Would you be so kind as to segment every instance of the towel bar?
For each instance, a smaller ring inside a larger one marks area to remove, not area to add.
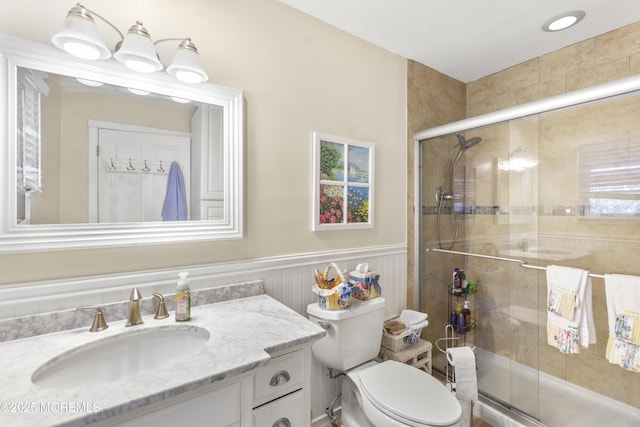
[[[546,267],[530,265],[526,261],[517,259],[487,255],[471,253],[466,252],[441,249],[434,248],[432,249],[427,248],[426,252],[430,251],[454,254],[489,259],[502,261],[509,262],[513,262],[518,263],[520,267],[524,268],[531,269],[546,271]],[[604,275],[601,274],[589,273],[589,277],[604,279]]]

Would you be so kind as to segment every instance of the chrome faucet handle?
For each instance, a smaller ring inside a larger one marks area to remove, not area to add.
[[[134,287],[131,292],[130,295],[130,301],[138,301],[142,299],[142,296],[139,290],[137,290],[139,289]]]
[[[103,313],[102,307],[98,306],[80,306],[82,307],[77,307],[76,311],[86,311],[95,310],[95,315],[92,324],[90,328],[90,332],[96,332],[101,331],[108,328],[108,325],[105,320]]]
[[[160,293],[153,293],[153,297],[154,299],[158,299],[158,304],[154,318],[155,319],[163,319],[169,317],[169,315],[166,308],[165,299]]]
[[[144,323],[141,317],[140,311],[140,307],[139,303],[142,298],[142,296],[140,292],[137,288],[133,288],[130,295],[129,312],[128,320],[125,326],[127,327],[142,324]]]

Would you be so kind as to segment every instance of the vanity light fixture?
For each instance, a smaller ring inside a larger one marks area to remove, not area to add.
[[[585,17],[586,13],[581,10],[575,10],[558,15],[546,21],[542,26],[542,30],[546,32],[553,32],[563,30],[575,25],[581,21]]]
[[[149,33],[140,21],[137,21],[129,30],[119,47],[113,55],[114,59],[123,64],[128,68],[138,72],[149,73],[159,71],[163,69],[163,65],[158,58],[158,54],[150,37]]]
[[[105,18],[97,13],[84,7],[80,2],[70,9],[63,23],[63,28],[51,37],[51,42],[58,48],[74,56],[88,60],[105,60],[112,57],[117,61],[136,72],[149,73],[160,71],[164,69],[164,65],[160,60],[155,45],[161,42],[170,41],[180,41],[166,72],[177,79],[187,83],[199,83],[207,80],[208,76],[201,66],[197,49],[192,41],[188,38],[179,38],[163,39],[154,43],[142,22],[138,21],[130,28],[125,36],[112,24]],[[114,29],[120,37],[121,41],[116,44],[113,55],[110,49],[106,46],[93,17],[98,18]]]
[[[122,33],[105,19],[96,13],[88,10],[79,3],[75,7],[71,8],[63,22],[63,28],[55,34],[51,39],[52,43],[60,49],[72,55],[83,59],[92,60],[103,60],[111,57],[111,53],[105,44],[99,32],[93,17],[95,15],[111,26],[119,33],[122,39]]]
[[[189,38],[185,38],[179,45],[177,50],[174,55],[172,62],[167,68],[166,71],[169,75],[173,76],[179,80],[188,83],[199,83],[207,80],[209,78],[200,65],[199,55],[195,45]],[[156,43],[158,43],[165,40],[162,40]]]

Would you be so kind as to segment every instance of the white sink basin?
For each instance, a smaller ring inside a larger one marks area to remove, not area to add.
[[[208,331],[202,328],[184,327],[177,326],[172,328],[134,330],[115,335],[72,349],[53,358],[38,368],[32,375],[32,382],[37,385],[53,388],[67,388],[99,385],[117,381],[155,370],[171,360],[175,361],[198,352],[208,340],[210,335]]]

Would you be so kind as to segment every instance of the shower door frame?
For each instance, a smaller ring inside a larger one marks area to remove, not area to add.
[[[425,311],[424,302],[427,296],[422,285],[424,268],[423,261],[427,248],[423,247],[423,203],[425,198],[423,180],[423,147],[422,143],[432,139],[507,123],[511,121],[605,99],[612,97],[640,91],[640,74],[630,77],[529,103],[423,130],[414,134],[414,263],[414,300],[418,301],[417,305],[419,310]],[[518,406],[514,405],[513,408],[518,412]]]
[[[413,138],[414,144],[414,234],[414,251],[414,301],[418,301],[418,309],[422,311],[422,290],[420,285],[422,277],[422,227],[422,166],[421,143],[432,138],[463,132],[507,122],[513,120],[599,100],[640,90],[640,74],[621,79],[524,104],[426,129],[415,133]]]

